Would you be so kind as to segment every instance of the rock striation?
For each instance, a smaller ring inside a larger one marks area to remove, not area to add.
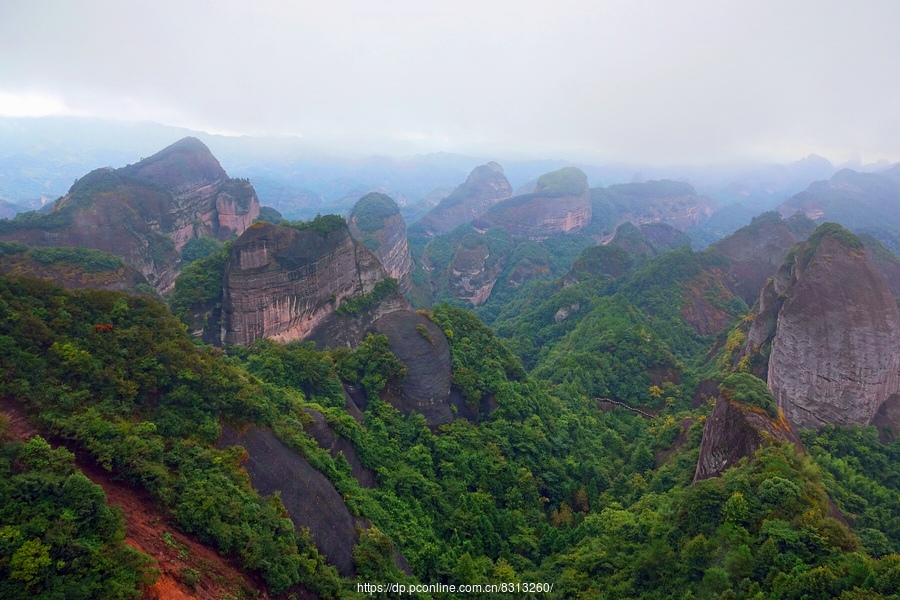
[[[180,269],[179,250],[191,239],[198,237],[216,237],[223,240],[242,233],[259,214],[259,201],[251,185],[245,180],[230,179],[206,146],[195,138],[186,138],[135,164],[118,169],[97,169],[77,181],[65,196],[59,198],[47,214],[26,213],[14,220],[0,223],[0,239],[18,241],[33,246],[61,246],[93,248],[115,254],[137,269],[161,292],[169,292]]]
[[[349,230],[354,239],[360,242],[376,256],[387,272],[388,276],[397,280],[403,293],[409,293],[413,286],[411,277],[412,259],[409,248],[406,225],[396,202],[387,195],[378,193],[369,193],[358,200],[348,218]]]
[[[900,389],[900,317],[895,300],[858,239],[840,226],[826,222],[808,240],[792,249],[778,273],[761,292],[758,313],[748,333],[748,347],[766,354],[766,345],[771,344],[766,371],[769,388],[790,422],[797,427],[819,427],[826,424],[870,424],[885,402]]]
[[[491,206],[508,199],[512,196],[512,188],[504,174],[503,168],[497,162],[490,162],[474,169],[465,182],[443,199],[416,223],[417,228],[429,235],[435,235],[451,231],[461,224],[468,223],[485,213]]]
[[[313,221],[307,228],[299,229],[260,222],[248,228],[232,246],[224,277],[222,305],[222,341],[227,344],[247,345],[258,339],[268,338],[283,342],[313,338],[325,345],[356,345],[369,324],[384,314],[409,306],[397,291],[375,299],[376,286],[388,276],[374,255],[351,237],[348,227],[339,217],[326,217],[324,221]],[[362,297],[373,299],[353,312],[339,311],[341,304]]]
[[[504,227],[511,235],[541,241],[559,233],[577,233],[590,223],[592,215],[592,207],[587,177],[581,170],[573,167],[567,167],[544,175],[538,180],[534,192],[517,196],[494,205],[472,224],[474,228],[481,230],[493,226]]]

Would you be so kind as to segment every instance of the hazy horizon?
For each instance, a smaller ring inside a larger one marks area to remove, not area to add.
[[[756,2],[737,5],[695,0],[682,3],[576,1],[552,6],[534,2],[457,3],[451,6],[430,6],[405,0],[382,5],[345,0],[323,6],[316,3],[158,2],[151,5],[93,0],[64,4],[4,0],[0,10],[0,116],[69,115],[156,122],[215,134],[300,137],[310,144],[356,153],[395,156],[432,152],[662,166],[793,162],[814,152],[838,165],[858,154],[863,163],[900,160],[899,71],[900,42],[894,32],[900,17],[900,4],[886,1],[855,5],[833,2]]]

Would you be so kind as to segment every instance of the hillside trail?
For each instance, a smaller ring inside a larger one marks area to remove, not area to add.
[[[229,597],[239,598],[247,597],[270,598],[265,592],[258,593],[259,586],[249,579],[235,566],[195,539],[178,531],[170,525],[165,514],[157,508],[147,492],[136,488],[125,482],[115,480],[110,473],[82,458],[76,453],[76,466],[92,481],[103,488],[109,505],[120,505],[124,515],[127,544],[149,555],[155,560],[159,575],[156,582],[143,590],[142,600],[216,600]],[[39,433],[27,419],[18,403],[10,399],[0,399],[0,413],[8,419],[7,435],[23,441]],[[194,581],[193,587],[185,581]]]

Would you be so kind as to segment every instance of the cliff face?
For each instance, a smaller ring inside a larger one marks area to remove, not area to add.
[[[310,338],[317,329],[327,327],[335,331],[323,340],[329,345],[353,343],[353,339],[342,339],[339,334],[346,332],[357,341],[364,327],[355,314],[364,314],[373,321],[384,313],[409,306],[396,294],[382,299],[354,314],[340,314],[336,311],[344,301],[373,292],[377,283],[385,279],[387,274],[375,256],[352,238],[345,224],[324,232],[309,229],[301,230],[264,223],[257,223],[251,227],[233,244],[224,279],[222,309],[222,338],[225,343],[246,345],[257,339],[268,338],[283,342]],[[360,331],[353,331],[344,321],[352,321]]]
[[[212,236],[221,239],[242,233],[259,214],[259,201],[251,185],[246,181],[230,179],[203,143],[193,138],[185,138],[153,156],[121,169],[99,169],[76,181],[67,195],[58,200],[49,213],[6,223],[0,227],[0,238],[24,242],[32,246],[67,246],[92,248],[116,254],[138,270],[161,292],[169,291],[179,270],[179,251],[191,238]]]
[[[631,222],[638,226],[653,223],[664,223],[679,229],[683,229],[704,222],[714,211],[713,202],[707,198],[698,196],[693,187],[687,183],[668,180],[613,185],[606,188],[594,188],[590,189],[593,215],[592,221],[586,232],[594,237],[600,242],[608,241],[618,225],[624,222]]]
[[[718,397],[713,410],[705,422],[699,457],[693,482],[719,476],[727,469],[736,465],[743,458],[750,458],[769,439],[788,441],[802,449],[802,444],[799,438],[782,416],[774,418],[760,408]]]
[[[355,205],[348,218],[349,230],[354,239],[360,242],[376,256],[387,272],[388,276],[398,280],[402,292],[408,293],[412,287],[411,273],[412,263],[409,247],[406,226],[397,203],[387,195],[376,193],[371,193],[362,197]]]
[[[456,188],[451,194],[444,198],[421,219],[417,222],[417,226],[429,235],[434,235],[451,231],[461,224],[470,222],[484,213],[492,206],[512,196],[512,189],[504,174],[502,167],[496,162],[490,162],[474,169],[465,182]]]
[[[827,424],[869,424],[886,400],[900,389],[900,316],[894,299],[857,238],[839,226],[826,224],[817,229],[810,240],[793,249],[779,273],[761,294],[761,309],[747,341],[756,344],[772,339],[767,371],[769,388],[790,422],[799,427],[817,427]]]
[[[350,513],[341,495],[330,481],[303,457],[279,440],[271,430],[253,426],[242,433],[224,424],[217,447],[222,448],[239,445],[247,450],[248,460],[244,464],[253,487],[261,494],[267,495],[280,492],[282,501],[297,529],[308,528],[315,544],[342,576],[351,577],[355,575],[355,565],[353,559],[353,546],[358,542],[357,521]]]
[[[775,273],[784,260],[790,248],[796,243],[809,237],[815,228],[815,223],[801,214],[783,220],[775,211],[755,217],[750,224],[738,230],[729,236],[715,243],[713,247],[731,260],[730,274],[731,287],[750,307],[754,304],[767,280]]]
[[[533,193],[517,196],[493,206],[472,225],[478,229],[485,229],[492,225],[505,228],[510,234],[538,241],[542,241],[556,234],[563,233],[578,233],[591,221],[592,208],[586,174],[576,168],[568,167],[545,175],[540,178]]]

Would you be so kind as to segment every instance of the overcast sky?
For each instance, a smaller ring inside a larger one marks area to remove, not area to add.
[[[0,0],[0,114],[79,114],[155,121],[218,133],[289,134],[373,152],[450,151],[586,160],[700,164],[744,160],[794,160],[815,151],[839,163],[856,151],[867,161],[900,159],[900,2],[892,0],[860,2],[796,1],[638,1],[456,0],[439,4],[425,0],[212,1],[164,0],[67,1]]]

